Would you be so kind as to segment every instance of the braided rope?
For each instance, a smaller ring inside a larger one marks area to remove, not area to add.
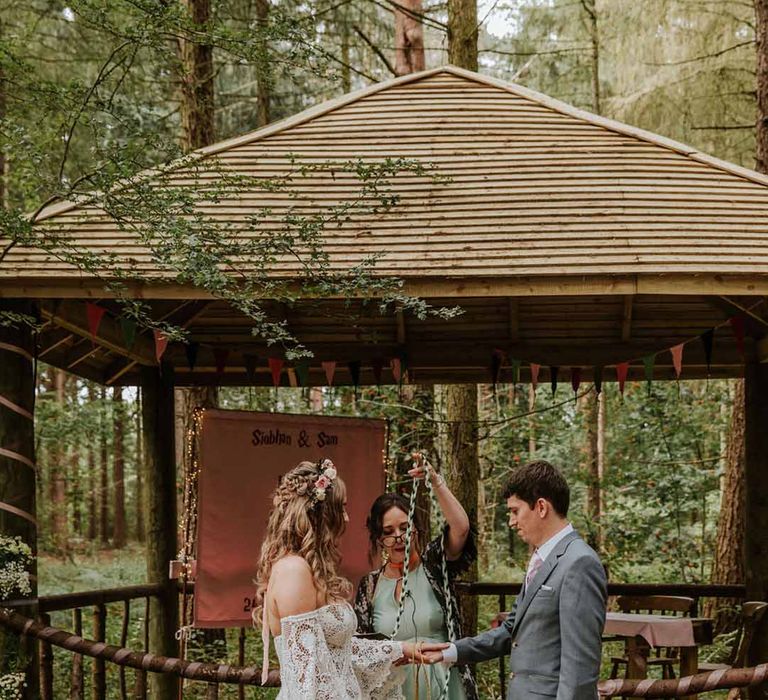
[[[440,537],[440,556],[443,594],[446,602],[447,617],[446,621],[448,630],[449,641],[453,642],[457,639],[458,634],[454,624],[454,616],[457,612],[457,605],[452,593],[448,574],[447,559],[445,553],[445,543],[444,536]],[[439,506],[430,477],[431,466],[426,466],[425,484],[433,506],[433,512],[438,513],[438,532],[442,533],[444,529],[445,519]],[[449,670],[446,674],[445,682],[437,700],[444,700],[448,694],[451,675]]]
[[[412,536],[415,516],[418,488],[418,480],[414,478],[410,498],[405,539],[405,555],[403,570],[403,578],[400,599],[394,628],[390,639],[394,639],[399,630],[405,606],[405,602],[408,591],[409,568],[412,545]]]
[[[65,631],[45,625],[5,608],[0,608],[0,625],[18,634],[34,637],[52,645],[66,649],[74,653],[95,658],[105,659],[117,665],[158,673],[169,673],[186,679],[214,683],[226,683],[255,686],[276,687],[280,685],[278,671],[271,671],[265,684],[261,682],[261,668],[254,666],[237,666],[190,661],[178,658],[161,656],[146,652],[140,652],[83,638]]]
[[[768,680],[768,664],[761,664],[755,667],[739,669],[722,669],[676,679],[663,680],[645,679],[615,679],[599,682],[598,691],[601,698],[620,696],[653,697],[678,697],[722,689],[755,686]]]

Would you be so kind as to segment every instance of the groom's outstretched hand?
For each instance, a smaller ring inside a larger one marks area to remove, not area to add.
[[[420,648],[421,654],[424,657],[425,663],[432,664],[443,662],[443,650],[447,649],[450,645],[449,643],[442,643],[428,642],[421,644]]]
[[[448,648],[449,644],[444,643],[402,642],[403,656],[395,665],[401,665],[411,663],[433,664],[442,661],[442,649]]]

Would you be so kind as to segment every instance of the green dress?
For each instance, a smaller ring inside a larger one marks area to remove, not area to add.
[[[446,642],[449,638],[441,607],[420,564],[408,577],[409,596],[406,601],[398,633],[394,639],[401,641],[423,641]],[[466,700],[466,695],[457,669],[442,664],[428,665],[406,665],[406,681],[403,688],[406,699],[413,700],[417,697],[416,687],[418,682],[418,700],[439,700],[447,674],[451,673],[447,700]],[[378,580],[373,602],[373,623],[375,631],[390,635],[395,625],[399,604],[394,598],[397,581],[381,575]]]

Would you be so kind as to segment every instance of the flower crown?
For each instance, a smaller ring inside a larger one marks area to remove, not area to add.
[[[310,499],[313,504],[325,501],[327,489],[331,487],[337,476],[337,471],[332,461],[327,459],[321,459],[318,463],[318,468],[320,475],[314,483],[309,495]]]

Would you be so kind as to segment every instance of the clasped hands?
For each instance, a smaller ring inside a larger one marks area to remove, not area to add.
[[[443,650],[451,646],[447,643],[427,642],[403,642],[403,657],[395,665],[402,665],[416,663],[428,665],[443,662]]]

